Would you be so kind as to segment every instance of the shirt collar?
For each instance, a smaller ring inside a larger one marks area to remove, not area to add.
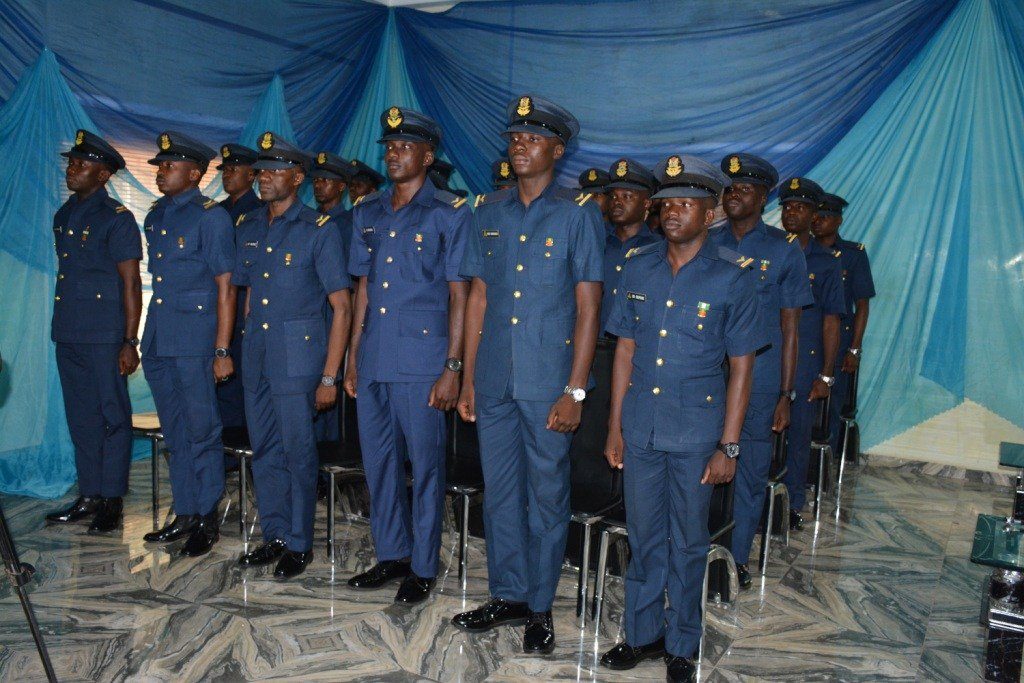
[[[193,187],[179,194],[169,198],[166,195],[162,198],[169,203],[177,205],[183,205],[199,195],[199,190],[197,187]]]
[[[558,191],[559,187],[552,176],[551,181],[542,191],[534,201],[544,198],[550,198]],[[512,188],[511,199],[521,204],[522,206],[523,203],[520,198],[518,184]]]
[[[422,186],[416,193],[408,205],[416,204],[420,204],[424,206],[429,206],[436,192],[436,188],[430,179],[426,178]],[[392,206],[391,199],[394,193],[394,187],[390,185],[382,194],[381,200],[386,211],[391,214],[396,213]]]
[[[72,194],[72,198],[75,204],[79,206],[84,206],[105,200],[110,196],[104,187],[101,187],[83,200],[79,201],[77,195]]]
[[[692,263],[699,258],[710,260],[716,259],[719,247],[713,243],[709,236],[705,241],[694,258],[689,262]],[[669,243],[667,239],[661,239],[658,245],[658,253],[662,259],[667,263],[667,250]]]

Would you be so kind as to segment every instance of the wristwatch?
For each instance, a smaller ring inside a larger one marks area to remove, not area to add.
[[[571,396],[575,403],[579,403],[585,400],[586,396],[586,391],[580,387],[567,386],[563,389],[563,394]]]
[[[322,375],[320,382],[322,386],[329,387],[334,387],[336,383],[336,378],[332,376]]]
[[[230,357],[230,349],[225,347],[216,347],[215,350],[215,357],[221,359]]]
[[[717,446],[718,450],[722,451],[728,459],[737,459],[740,454],[740,444],[735,442],[725,443],[718,442]]]
[[[125,337],[122,342],[137,348],[140,344],[140,340],[136,337],[130,338]]]
[[[859,348],[849,348],[848,351],[851,355],[857,356],[860,355],[861,349]]]
[[[835,382],[835,377],[829,376],[823,374],[819,374],[818,379],[822,380],[827,386],[832,387]]]
[[[461,359],[453,358],[448,358],[445,364],[445,368],[451,371],[456,373],[460,372],[463,368],[463,362]]]
[[[784,397],[788,399],[792,403],[796,401],[797,394],[794,388],[789,390],[781,390],[779,393],[780,397]]]

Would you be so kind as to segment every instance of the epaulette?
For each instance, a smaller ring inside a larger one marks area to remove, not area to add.
[[[723,246],[718,247],[718,255],[722,260],[727,261],[741,268],[746,269],[754,262],[753,258],[747,257],[733,250]]]
[[[839,258],[841,255],[841,251],[839,250],[833,250],[833,254],[835,258]]]
[[[370,201],[380,196],[380,191],[375,191],[368,194],[358,197],[353,203],[353,207],[360,205],[361,203]]]
[[[445,204],[457,209],[466,204],[468,200],[453,193],[440,189],[436,189],[434,195],[436,199]]]
[[[786,241],[790,243],[797,239],[797,234],[795,233],[789,233],[786,238]]]
[[[159,202],[159,199],[153,201],[148,210],[150,211],[154,210],[157,206]]]
[[[506,189],[504,190],[497,190],[491,193],[478,195],[474,203],[474,208],[503,199],[511,192],[511,189]]]
[[[104,201],[104,204],[115,211],[115,213],[122,213],[130,210],[114,198],[108,196]]]
[[[330,219],[331,221],[331,216],[327,214],[321,214],[316,218],[315,223],[318,228],[324,226]]]
[[[197,195],[194,200],[197,204],[201,205],[204,209],[204,210],[208,210],[219,204],[216,200],[207,198],[207,197],[201,195]]]
[[[580,206],[584,205],[593,197],[592,193],[584,192],[578,189],[574,189],[562,186],[559,186],[556,191],[556,196],[572,201]]]
[[[235,224],[236,227],[240,225],[245,219],[247,214],[243,213],[241,214],[240,214]]]
[[[593,194],[589,193],[580,192],[573,200],[577,205],[582,206],[584,205],[592,198]]]
[[[326,216],[305,205],[303,205],[298,213],[298,218],[307,222],[315,224],[319,227],[323,224],[318,222],[322,216]],[[329,220],[329,216],[325,217]]]
[[[660,245],[659,241],[638,247],[634,247],[627,251],[625,258],[627,259],[652,253],[658,249]]]
[[[858,243],[857,245],[857,249],[862,251],[865,249],[865,245],[862,243]]]

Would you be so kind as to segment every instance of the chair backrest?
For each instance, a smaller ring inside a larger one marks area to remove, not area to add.
[[[361,451],[359,440],[359,435],[356,411],[356,399],[351,398],[344,390],[339,390],[339,399],[341,403],[339,410],[340,427],[339,431],[341,444],[344,444],[349,452],[359,454]]]
[[[776,480],[785,469],[788,457],[788,429],[778,433],[773,433],[773,447],[769,471],[769,480]]]
[[[710,502],[708,520],[708,528],[713,540],[733,525],[733,503],[735,483],[735,478],[728,483],[716,485],[713,490]]]
[[[622,500],[622,486],[620,472],[610,467],[603,454],[607,435],[607,426],[610,408],[610,394],[611,374],[616,342],[608,339],[598,339],[592,371],[596,384],[588,393],[583,406],[580,425],[573,437],[570,449],[570,462],[571,472],[570,495],[572,509],[577,512],[595,513],[617,506]]]
[[[817,411],[815,423],[812,428],[812,440],[819,443],[828,443],[830,436],[830,406],[831,396],[822,399],[818,399],[816,407]]]
[[[847,385],[847,390],[844,402],[841,407],[841,416],[849,418],[855,418],[857,411],[859,376],[859,368],[854,372]]]
[[[448,482],[452,484],[467,484],[484,482],[480,460],[480,449],[476,425],[463,421],[456,411],[449,411],[446,415],[448,434],[446,446],[446,465]]]

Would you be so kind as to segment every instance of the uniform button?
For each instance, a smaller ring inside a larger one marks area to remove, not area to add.
[[[393,257],[389,256],[387,258],[386,256],[385,262],[389,264],[393,262]]]
[[[381,307],[380,309],[379,307],[379,312],[381,315],[385,315],[386,313],[386,309],[385,307]]]
[[[516,291],[513,292],[513,296],[517,299],[521,297],[521,291],[516,290]]]
[[[100,293],[97,293],[96,296],[97,299],[101,299],[102,297]]]
[[[674,306],[674,301],[672,300],[667,300],[666,302],[666,306],[670,308]]]
[[[264,272],[263,275],[264,279],[268,279],[270,276],[269,272]]]
[[[65,276],[62,274],[58,274],[58,278],[59,280],[63,280]]]
[[[371,247],[367,247],[368,254],[373,252],[373,248]]]
[[[162,282],[162,276],[157,276],[156,279],[157,282]]]
[[[262,328],[265,330],[269,329],[269,323],[265,322],[262,324]]]
[[[566,345],[571,345],[571,341],[570,339],[566,339],[565,342]]]
[[[269,253],[271,253],[273,250],[273,248],[269,246],[266,248],[266,252]]]
[[[511,319],[511,323],[514,325],[518,324],[519,320],[517,317],[512,317]]]
[[[161,235],[166,235],[167,233],[166,229],[161,229],[160,232]]]
[[[60,301],[61,299],[62,298],[58,295],[54,297],[55,301]]]
[[[427,329],[423,329],[422,332],[422,334],[427,335],[429,334],[429,330]]]
[[[622,266],[620,265],[616,265],[615,268],[616,272],[621,272],[622,268]]]
[[[711,403],[713,400],[712,396],[710,395],[709,394],[706,398],[707,403]]]
[[[389,283],[386,281],[385,280],[382,284],[382,288],[386,289],[389,287]]]
[[[69,257],[67,252],[64,253],[62,253],[62,257],[65,258]]]
[[[157,297],[156,302],[158,305],[162,304],[162,299]]]
[[[261,302],[264,306],[268,305],[269,301],[267,298],[263,298]]]
[[[392,230],[392,231],[389,232],[389,237],[394,238],[396,237],[396,232]]]
[[[656,395],[660,394],[660,390],[661,391],[659,387],[655,387],[652,389],[652,393],[655,395]]]
[[[667,330],[663,329],[659,331],[659,336],[664,337],[668,336],[667,335]]]
[[[616,295],[617,293],[617,288],[613,288],[613,295]]]
[[[158,252],[156,255],[158,259],[161,259],[162,257],[162,253]]]
[[[656,365],[659,366],[663,366],[664,364],[664,359],[660,358],[656,359]]]
[[[703,324],[698,324],[697,327],[698,330],[702,330],[703,328]]]
[[[544,254],[546,258],[550,258],[550,252],[545,252],[545,254]]]
[[[197,309],[199,310],[203,310],[203,305],[197,305]]]
[[[310,335],[305,335],[304,337],[305,341],[310,341],[311,338]]]
[[[519,272],[523,271],[524,267],[522,264],[517,264],[516,267],[516,271]]]
[[[815,350],[812,349],[810,352],[810,355],[815,355]]]
[[[519,241],[522,242],[526,242],[527,238],[527,237],[525,234],[521,234],[519,238]]]

